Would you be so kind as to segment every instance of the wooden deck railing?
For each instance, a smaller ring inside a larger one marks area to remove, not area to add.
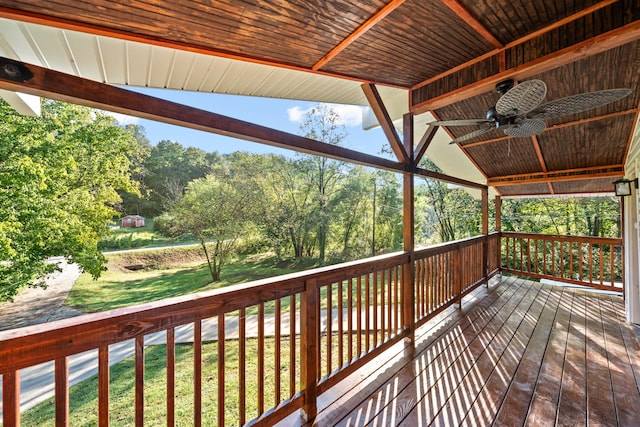
[[[623,261],[622,238],[608,238],[530,234],[522,233],[503,233],[501,235],[501,261],[502,271],[537,278],[544,278],[599,289],[623,292]]]
[[[178,413],[189,413],[189,424],[200,425],[246,424],[269,425],[299,409],[312,418],[316,414],[316,397],[396,342],[411,336],[414,328],[451,304],[460,303],[462,297],[497,272],[499,234],[492,234],[409,252],[396,253],[122,309],[84,316],[0,333],[0,373],[2,377],[3,426],[19,425],[20,418],[20,370],[44,363],[52,363],[55,381],[55,425],[69,425],[70,399],[69,374],[75,355],[92,350],[97,368],[95,420],[85,420],[87,424],[109,425],[113,402],[110,362],[114,362],[116,349],[130,341],[134,390],[130,405],[136,425],[143,425],[146,419],[166,418],[167,425],[175,425]],[[146,361],[154,357],[163,359],[160,375],[166,391],[163,405],[150,402],[144,383],[156,380],[147,370]]]

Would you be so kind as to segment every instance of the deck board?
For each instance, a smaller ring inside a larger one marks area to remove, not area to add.
[[[624,319],[624,301],[618,296],[566,287],[557,287],[519,278],[505,277],[489,286],[478,288],[464,300],[462,309],[453,308],[446,310],[417,330],[415,351],[401,343],[390,348],[375,360],[320,396],[318,402],[319,413],[311,426],[457,426],[587,425],[626,426],[638,425],[640,410],[640,345],[633,329]],[[282,421],[281,426],[308,426],[295,414]]]

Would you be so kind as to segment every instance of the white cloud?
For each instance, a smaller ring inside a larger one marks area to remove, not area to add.
[[[134,124],[134,125],[138,123],[140,119],[137,117],[123,114],[109,111],[102,110],[103,113],[114,118],[119,124],[124,126],[125,125]]]
[[[361,126],[362,122],[362,107],[358,106],[338,104],[323,104],[335,112],[340,116],[341,120],[340,124],[349,127]],[[314,107],[303,110],[300,106],[294,106],[294,107],[287,109],[289,120],[293,122],[301,122],[304,116],[310,112]]]

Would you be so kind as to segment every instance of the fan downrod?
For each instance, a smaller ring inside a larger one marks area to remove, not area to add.
[[[496,91],[502,95],[506,94],[509,90],[513,88],[515,83],[513,79],[507,79],[496,84],[496,88],[495,86]]]

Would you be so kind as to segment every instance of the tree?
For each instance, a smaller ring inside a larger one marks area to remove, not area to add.
[[[256,186],[252,184],[250,178],[238,173],[234,168],[219,167],[215,174],[210,174],[205,177],[191,181],[187,186],[184,196],[179,200],[169,212],[171,218],[173,233],[178,234],[190,233],[198,239],[207,261],[212,281],[220,281],[222,270],[232,252],[238,238],[242,237],[249,228],[255,217],[259,204],[253,195],[257,194]]]
[[[480,202],[474,199],[468,193],[461,189],[451,189],[443,182],[431,179],[424,179],[423,185],[416,186],[416,210],[418,218],[415,222],[419,228],[416,238],[423,241],[420,243],[432,243],[432,237],[435,233],[438,237],[435,241],[444,242],[451,241],[479,234],[481,215]],[[422,162],[423,167],[429,170],[440,172],[439,168],[431,161],[425,157]]]
[[[147,172],[144,182],[149,191],[149,208],[145,214],[152,216],[170,210],[181,198],[188,183],[195,179],[202,178],[211,172],[212,163],[220,157],[215,153],[209,154],[197,148],[191,147],[186,148],[177,141],[161,140],[156,146],[152,147],[150,154],[143,163]]]
[[[10,300],[23,286],[43,285],[42,278],[45,274],[53,272],[58,266],[47,262],[50,257],[63,256],[70,262],[79,264],[82,269],[97,277],[103,269],[104,258],[97,246],[98,239],[107,233],[106,223],[118,213],[113,208],[120,200],[117,190],[136,191],[129,177],[129,156],[138,148],[130,132],[116,124],[112,118],[84,107],[45,100],[42,107],[42,117],[29,117],[20,115],[4,102],[0,102],[0,267],[0,301]]]
[[[144,127],[137,125],[129,124],[124,127],[134,136],[138,149],[128,155],[130,166],[130,174],[131,178],[136,184],[138,191],[134,193],[130,193],[125,191],[120,191],[120,195],[122,199],[122,203],[119,210],[123,214],[129,214],[148,215],[149,209],[149,190],[145,183],[148,172],[145,163],[151,152],[151,144],[146,136]]]
[[[325,262],[328,236],[333,211],[344,181],[349,172],[347,164],[323,157],[313,156],[307,161],[312,162],[313,167],[309,169],[309,177],[315,188],[314,199],[317,211],[314,215],[320,262]],[[311,109],[304,117],[300,128],[303,136],[332,145],[339,145],[346,137],[345,128],[338,113],[323,103],[316,107]]]

